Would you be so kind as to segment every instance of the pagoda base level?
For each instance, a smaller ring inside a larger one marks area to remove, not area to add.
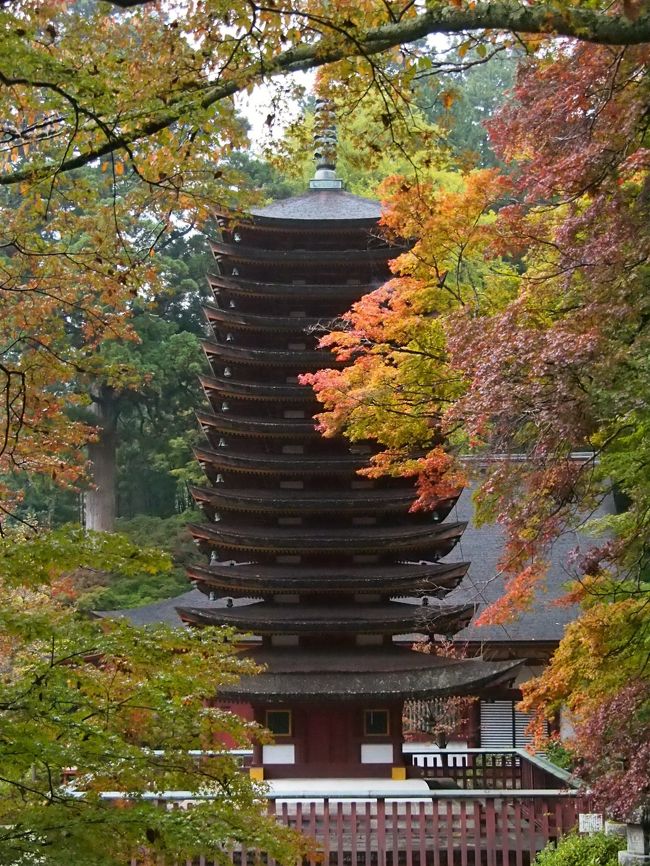
[[[262,770],[264,779],[311,778],[393,778],[393,769],[403,764],[402,750],[403,738],[402,724],[403,700],[381,701],[367,699],[336,704],[328,703],[297,703],[291,702],[253,703],[254,720],[274,733],[273,743],[255,745],[252,766],[253,770]]]

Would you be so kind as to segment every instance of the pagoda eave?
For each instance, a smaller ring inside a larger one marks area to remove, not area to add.
[[[222,289],[229,293],[254,297],[261,297],[298,299],[304,302],[306,291],[323,300],[334,300],[342,302],[343,306],[379,288],[379,282],[361,285],[357,282],[322,284],[308,284],[304,282],[286,283],[242,279],[214,273],[209,276],[211,288],[219,294]]]
[[[338,531],[332,529],[320,530],[308,529],[299,533],[292,527],[267,527],[225,528],[219,523],[214,525],[192,524],[188,527],[195,538],[207,541],[219,548],[271,554],[323,554],[345,552],[353,554],[402,553],[419,553],[423,556],[433,557],[446,555],[453,549],[466,527],[465,523],[419,526],[414,528],[410,526],[399,529],[378,527],[370,529],[363,527],[345,528]]]
[[[304,386],[296,384],[274,385],[236,381],[230,378],[223,378],[203,375],[198,378],[206,393],[213,392],[244,400],[274,401],[282,400],[305,403],[316,405],[316,399],[312,389],[308,386]]]
[[[344,365],[329,356],[325,350],[294,351],[290,350],[254,349],[205,339],[200,342],[207,358],[215,357],[218,361],[255,366],[265,368],[269,366],[280,367],[297,368],[304,372],[322,368],[325,362],[329,366],[337,368]]]
[[[356,456],[344,455],[322,455],[304,458],[298,464],[294,455],[259,455],[246,453],[237,453],[230,449],[213,450],[195,447],[194,454],[202,464],[219,469],[227,469],[234,471],[247,472],[260,475],[269,474],[292,475],[327,475],[331,473],[341,473],[345,474],[356,471],[364,465],[364,460]]]
[[[255,437],[259,436],[273,438],[295,437],[300,439],[309,438],[319,441],[321,437],[312,418],[304,419],[272,419],[247,416],[239,416],[232,413],[218,413],[197,412],[196,416],[206,432],[210,430],[229,433],[244,437]]]
[[[189,488],[196,501],[209,503],[219,510],[248,511],[291,514],[295,512],[369,513],[408,512],[414,500],[414,491],[410,488],[403,490],[357,490],[336,494],[329,491],[320,491],[310,494],[303,494],[299,491],[280,491],[258,489],[235,491],[226,489],[195,487]],[[439,518],[443,519],[444,510]],[[452,508],[453,502],[447,507]]]
[[[223,590],[224,594],[240,597],[256,596],[263,592],[280,593],[338,594],[342,592],[369,593],[383,592],[395,596],[427,595],[442,598],[459,585],[470,566],[467,562],[453,563],[440,563],[389,565],[379,563],[370,567],[348,566],[346,570],[321,568],[295,567],[291,572],[276,566],[246,566],[212,565],[208,567],[192,566],[188,569],[189,576],[208,592],[212,586]]]
[[[416,632],[426,634],[447,634],[457,632],[468,624],[475,612],[475,605],[432,605],[424,606],[395,602],[372,605],[358,605],[353,608],[335,606],[298,605],[288,618],[286,606],[264,602],[229,608],[178,608],[182,620],[191,624],[229,626],[262,635],[281,634],[311,635],[326,632],[333,635],[378,634],[393,635]]]
[[[285,332],[289,334],[304,334],[306,329],[313,328],[323,324],[323,318],[311,316],[273,316],[265,317],[252,314],[246,314],[236,310],[224,310],[212,304],[205,303],[202,308],[208,321],[221,323],[233,329],[238,329],[265,332]]]
[[[296,268],[322,270],[324,265],[329,268],[336,267],[367,266],[371,264],[385,264],[396,256],[396,252],[393,248],[380,247],[373,249],[338,249],[334,250],[324,249],[268,249],[214,241],[210,245],[215,258],[246,264],[271,264]]]

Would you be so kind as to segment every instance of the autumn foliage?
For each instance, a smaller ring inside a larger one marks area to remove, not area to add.
[[[233,97],[283,74],[330,64],[331,91],[349,111],[374,88],[373,121],[391,132],[408,112],[414,85],[442,67],[418,40],[430,33],[463,33],[460,58],[474,45],[479,58],[515,42],[527,50],[512,101],[491,129],[508,171],[443,172],[439,159],[415,159],[418,175],[387,180],[385,231],[407,241],[390,282],[358,303],[324,342],[351,366],[307,378],[324,402],[321,430],[378,443],[369,472],[418,475],[418,507],[430,507],[466,482],[468,454],[484,467],[478,513],[505,526],[508,541],[500,565],[508,583],[503,602],[484,617],[495,623],[528,603],[543,582],[545,550],[558,533],[576,527],[613,488],[630,506],[599,527],[612,536],[576,566],[572,596],[588,607],[546,674],[527,694],[528,705],[544,712],[568,702],[577,719],[576,749],[585,757],[589,739],[599,738],[585,775],[602,774],[623,812],[631,806],[608,774],[622,764],[638,780],[648,754],[632,747],[647,721],[647,542],[650,519],[648,374],[649,268],[648,14],[645,3],[550,2],[303,2],[287,5],[199,0],[180,6],[139,0],[108,3],[22,0],[0,5],[0,223],[0,288],[4,305],[0,331],[0,474],[18,469],[75,485],[84,470],[83,446],[94,433],[79,414],[84,402],[72,383],[100,378],[109,387],[130,387],[132,371],[106,362],[97,349],[111,339],[134,339],[128,315],[135,298],[146,306],[161,285],[151,255],[179,229],[191,231],[208,218],[214,205],[247,207],[229,157],[248,142]],[[136,728],[173,751],[181,766],[159,768],[165,785],[190,783],[186,744],[204,744],[196,713],[183,714],[183,692],[203,723],[201,696],[215,683],[212,657],[187,666],[184,650],[209,645],[213,637],[161,633],[160,640],[77,620],[60,597],[11,585],[1,648],[8,659],[0,718],[10,780],[0,823],[20,858],[40,857],[43,834],[51,831],[48,863],[70,863],[70,827],[77,835],[78,863],[118,860],[143,835],[174,850],[162,827],[120,820],[117,810],[103,818],[124,834],[109,852],[76,801],[52,782],[52,772],[82,758],[93,779],[134,785],[145,755],[133,740]],[[249,838],[237,824],[237,808],[229,808],[209,839]],[[199,835],[187,816],[177,823],[190,857]],[[156,715],[137,706],[139,684],[169,728],[154,730]],[[253,833],[260,818],[249,785],[243,800]],[[225,646],[223,676],[243,670]],[[41,563],[32,538],[22,572]],[[104,655],[104,667],[85,663],[87,648]],[[2,558],[6,573],[20,558],[9,549]],[[61,660],[75,652],[78,680]],[[630,724],[614,731],[612,720],[622,714]],[[576,39],[551,45],[553,32]],[[606,765],[608,743],[619,764]],[[152,658],[164,673],[149,677]],[[131,639],[127,658],[116,644]],[[55,562],[57,539],[45,558]]]
[[[528,606],[543,588],[549,547],[561,533],[585,528],[605,537],[586,554],[566,564],[575,579],[566,599],[583,603],[585,614],[570,628],[545,676],[527,687],[525,705],[543,717],[568,704],[577,726],[573,746],[582,771],[605,807],[621,816],[647,799],[648,755],[634,744],[648,736],[648,550],[650,491],[648,449],[650,198],[648,46],[617,48],[569,44],[532,55],[522,62],[512,99],[490,125],[492,140],[507,165],[507,175],[485,170],[461,177],[394,178],[385,183],[385,229],[392,237],[409,239],[409,248],[394,261],[395,278],[351,308],[341,327],[322,341],[352,365],[340,371],[328,370],[309,377],[326,409],[318,418],[325,435],[344,429],[352,439],[374,439],[378,447],[370,472],[419,474],[420,496],[416,507],[425,506],[476,467],[478,520],[497,520],[505,529],[506,542],[499,566],[505,589],[500,601],[483,611],[477,623],[503,623]],[[612,494],[626,507],[596,522],[589,516]]]

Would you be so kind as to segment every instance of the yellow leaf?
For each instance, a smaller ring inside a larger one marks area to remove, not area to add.
[[[115,173],[119,176],[121,176],[124,172],[124,164],[120,162],[116,162],[115,165]]]
[[[445,90],[440,95],[440,99],[445,110],[449,110],[453,104],[456,98],[456,93],[451,90]]]

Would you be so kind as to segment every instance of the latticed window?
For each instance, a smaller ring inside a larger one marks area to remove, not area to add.
[[[451,697],[453,698],[436,698],[428,700],[412,700],[404,702],[403,721],[404,731],[406,735],[424,734],[436,737],[458,731],[463,725],[467,716],[468,705],[474,699],[468,698]]]

